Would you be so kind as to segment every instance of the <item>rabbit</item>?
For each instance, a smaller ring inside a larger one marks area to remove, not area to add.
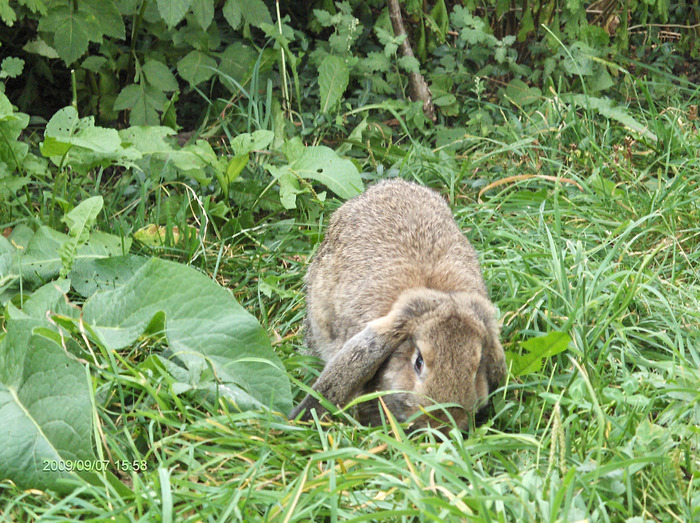
[[[398,391],[382,397],[397,421],[403,422],[435,403],[457,404],[445,409],[460,429],[466,430],[474,413],[481,409],[506,372],[504,353],[499,340],[499,327],[482,276],[476,253],[457,225],[447,204],[436,192],[415,183],[394,179],[377,183],[362,194],[346,202],[333,213],[326,235],[305,277],[307,312],[305,320],[305,338],[309,351],[321,358],[325,366],[313,388],[333,404],[342,407],[359,395],[377,391]],[[314,396],[309,395],[291,412],[290,419],[310,420],[312,408],[321,416],[325,411]],[[359,421],[366,425],[382,424],[378,401],[367,401],[359,405]],[[431,418],[443,424],[449,420],[444,410],[434,409],[416,417],[416,426],[431,424]]]

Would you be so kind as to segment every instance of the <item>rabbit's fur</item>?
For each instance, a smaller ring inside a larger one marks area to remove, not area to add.
[[[482,406],[505,373],[504,353],[499,340],[499,329],[474,250],[457,226],[445,201],[430,189],[398,179],[379,183],[341,206],[333,215],[324,240],[306,275],[307,315],[305,323],[307,346],[325,362],[325,368],[313,388],[332,403],[343,406],[359,394],[388,390],[404,391],[383,396],[385,403],[400,422],[435,402],[461,405],[447,409],[460,428],[468,428],[470,416]],[[368,401],[360,405],[360,421],[367,424],[382,423],[377,401]],[[312,408],[323,411],[315,398],[307,396],[291,415],[292,419],[304,411],[303,419],[308,419]],[[444,420],[445,414],[435,409],[430,415]],[[418,424],[429,422],[424,415]]]

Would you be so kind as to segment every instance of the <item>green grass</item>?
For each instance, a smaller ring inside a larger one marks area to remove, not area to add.
[[[696,123],[685,119],[688,104],[697,103],[697,90],[678,109],[642,95],[629,112],[658,136],[657,141],[631,141],[631,135],[618,123],[593,111],[565,109],[550,101],[530,115],[516,114],[491,138],[465,137],[454,157],[411,144],[394,166],[402,176],[436,187],[450,199],[456,219],[479,252],[487,284],[502,321],[502,341],[507,351],[520,352],[519,342],[553,331],[563,331],[573,339],[568,350],[548,360],[540,371],[517,378],[511,375],[494,396],[491,419],[467,433],[425,430],[409,435],[389,420],[384,427],[365,428],[343,415],[329,422],[294,423],[267,412],[237,412],[223,401],[216,405],[170,394],[164,376],[139,366],[153,347],[134,347],[122,353],[123,369],[95,369],[94,392],[100,424],[99,439],[106,459],[145,461],[146,470],[119,473],[133,495],[108,486],[82,486],[65,498],[39,491],[22,491],[7,482],[0,483],[2,517],[16,521],[106,518],[131,521],[318,520],[475,521],[700,521],[700,141]],[[319,231],[338,202],[330,202],[323,208],[309,204],[293,218],[277,213],[234,234],[212,223],[212,240],[161,253],[199,266],[231,289],[238,300],[262,322],[292,377],[310,383],[317,363],[302,354],[303,273],[320,237]],[[155,212],[171,213],[173,224],[183,220],[188,206],[180,200],[165,208],[159,186],[150,194],[130,194],[125,179],[105,189],[110,227],[127,235],[152,220]],[[362,160],[369,171],[381,151]],[[486,184],[511,178],[479,195]],[[192,202],[190,192],[181,191],[183,201]],[[296,403],[304,393],[294,385]]]

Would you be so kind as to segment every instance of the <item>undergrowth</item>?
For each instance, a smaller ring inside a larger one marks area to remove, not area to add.
[[[414,136],[402,136],[389,152],[367,141],[352,148],[365,182],[395,175],[434,187],[448,199],[459,225],[479,252],[485,279],[500,316],[504,349],[516,356],[525,351],[520,342],[558,330],[572,338],[566,351],[546,359],[539,369],[518,376],[512,372],[493,396],[488,420],[467,433],[424,430],[408,434],[388,416],[385,427],[366,428],[343,413],[332,420],[300,424],[266,411],[237,412],[228,400],[210,401],[171,393],[165,374],[145,374],[140,364],[157,346],[152,339],[120,351],[121,367],[92,367],[98,430],[96,438],[110,460],[129,464],[114,473],[130,489],[84,484],[65,497],[0,482],[3,518],[18,521],[111,518],[122,521],[309,520],[631,521],[700,521],[700,162],[697,120],[688,117],[699,91],[687,86],[664,101],[649,95],[653,82],[630,83],[636,95],[625,114],[643,127],[634,132],[604,110],[551,97],[535,110],[523,112],[501,107],[505,120],[488,138],[461,132],[431,150]],[[135,250],[191,264],[231,289],[237,300],[261,322],[293,381],[294,403],[304,395],[298,380],[309,383],[319,365],[303,353],[303,275],[337,200],[303,196],[295,210],[261,206],[254,213],[238,208],[217,216],[215,202],[172,180],[141,189],[135,179],[101,172],[87,184],[72,187],[73,195],[103,193],[106,206],[97,223],[106,231],[126,237],[148,224],[163,224],[168,230],[207,226],[206,234],[184,242],[137,246]],[[252,192],[266,183],[264,171],[255,166],[238,188]],[[44,220],[56,212],[55,198],[30,202],[34,212]],[[37,185],[50,193],[54,185]]]

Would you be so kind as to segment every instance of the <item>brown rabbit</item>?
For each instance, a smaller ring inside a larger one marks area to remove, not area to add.
[[[505,373],[505,361],[494,310],[481,275],[476,253],[456,224],[446,202],[430,189],[398,179],[381,182],[341,206],[333,215],[324,240],[306,275],[307,310],[306,341],[310,350],[324,361],[325,367],[313,388],[333,404],[343,406],[360,394],[383,390],[400,391],[382,397],[397,420],[403,421],[435,402],[461,405],[447,409],[460,428],[468,428],[470,416],[485,404],[489,391],[495,388]],[[378,425],[381,421],[377,400],[360,404],[360,422]],[[303,411],[302,419],[309,419],[311,409],[324,410],[313,396],[307,396],[290,415],[294,419]],[[435,410],[430,415],[444,421],[444,411]],[[425,414],[418,420],[419,424],[429,423]]]

